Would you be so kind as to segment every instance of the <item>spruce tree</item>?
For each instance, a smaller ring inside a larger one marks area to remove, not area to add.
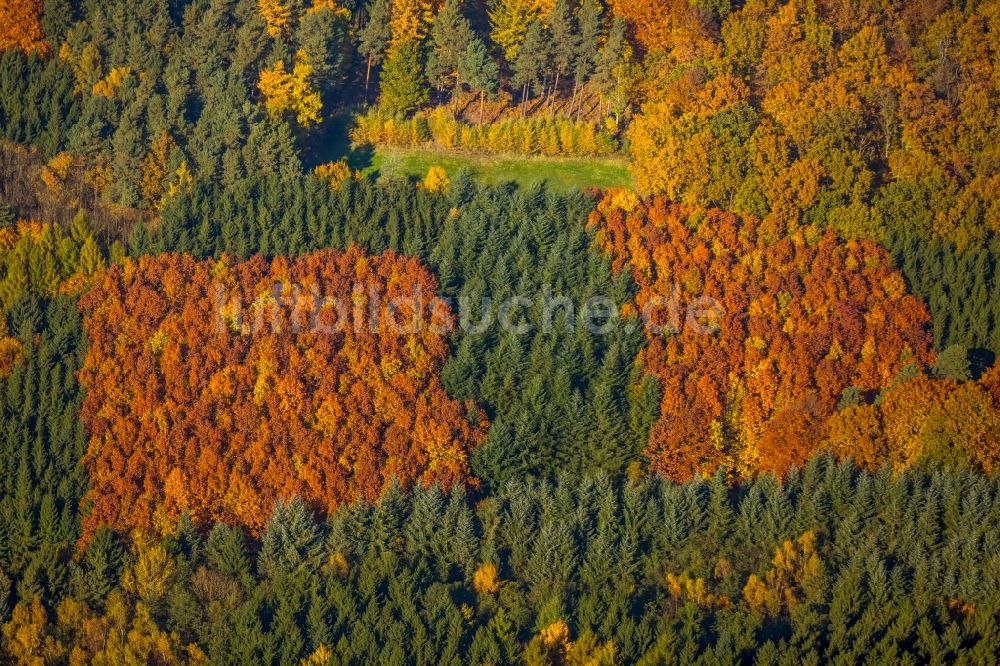
[[[579,36],[575,18],[572,13],[569,0],[555,0],[549,15],[548,21],[552,48],[552,63],[554,78],[550,103],[558,89],[560,79],[572,72],[578,50]]]
[[[365,99],[367,100],[372,67],[381,63],[384,57],[391,38],[390,18],[391,6],[391,0],[373,0],[368,8],[368,20],[358,33],[359,41],[358,50],[360,54],[366,58],[365,87]]]
[[[474,36],[470,23],[462,13],[462,0],[446,0],[440,11],[435,19],[431,34],[431,49],[427,64],[427,77],[431,84],[440,90],[449,89],[453,94],[459,83],[459,62]]]
[[[497,90],[499,83],[499,70],[497,64],[490,56],[486,46],[480,38],[474,38],[468,45],[458,64],[459,70],[462,80],[474,90],[479,92],[480,102],[479,123],[482,124],[484,111],[484,100],[486,95],[492,96]]]
[[[302,608],[304,600],[293,586],[286,583],[276,588],[276,607],[271,622],[270,633],[276,646],[278,663],[289,664],[298,663],[302,656],[306,646],[306,642],[303,635],[304,615]]]
[[[603,100],[607,100],[609,109],[611,104],[610,98],[618,84],[621,74],[620,70],[625,60],[628,46],[626,40],[626,22],[621,16],[615,16],[612,20],[605,43],[598,51],[592,80]]]
[[[529,92],[537,96],[543,81],[543,76],[548,64],[549,45],[546,40],[546,33],[541,21],[536,19],[529,25],[523,42],[519,48],[513,66],[512,84],[521,90],[521,116],[525,116],[525,108]]]
[[[13,604],[13,587],[11,579],[0,569],[0,623],[6,624],[9,619]],[[0,531],[0,539],[3,539],[3,533]]]
[[[574,98],[578,93],[582,94],[580,89],[592,74],[599,50],[602,27],[602,9],[599,0],[583,0],[578,16],[579,32],[575,62]],[[582,105],[582,99],[577,101],[577,117]]]
[[[301,18],[296,35],[297,45],[306,55],[313,70],[311,79],[325,100],[333,99],[342,83],[350,47],[349,40],[350,23],[348,17],[340,11],[318,9],[314,11],[306,11]]]
[[[628,392],[628,418],[631,437],[637,450],[642,450],[648,441],[650,430],[660,416],[660,387],[655,377],[645,375],[637,368],[633,373],[632,382]]]
[[[293,498],[287,502],[277,502],[273,513],[266,526],[261,539],[260,566],[261,572],[272,578],[277,578],[297,571],[306,570],[317,563],[322,545],[322,535],[311,513],[300,499]]]
[[[420,60],[420,44],[415,40],[409,40],[394,47],[390,53],[383,69],[380,85],[380,106],[391,115],[408,115],[427,101],[428,93]]]

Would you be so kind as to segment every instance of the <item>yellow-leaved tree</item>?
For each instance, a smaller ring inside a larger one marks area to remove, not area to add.
[[[809,587],[822,576],[822,565],[816,550],[816,534],[807,530],[794,541],[786,540],[775,552],[771,568],[762,579],[755,575],[750,576],[744,588],[744,598],[751,607],[772,616],[776,616],[784,609],[789,610],[806,599]]]
[[[316,166],[314,170],[315,175],[327,181],[331,190],[335,191],[339,189],[343,183],[350,179],[354,176],[350,168],[344,160],[340,160],[336,162],[330,162]]]
[[[49,621],[39,595],[35,595],[28,599],[21,600],[13,610],[10,621],[3,625],[0,634],[0,657],[5,656],[11,658],[11,663],[15,663],[42,666],[59,660],[65,655],[65,649],[61,643],[48,633]]]
[[[490,31],[490,39],[502,48],[506,59],[511,63],[516,58],[517,52],[526,35],[528,26],[539,14],[538,3],[533,0],[498,0],[489,11]]]
[[[424,188],[433,193],[446,193],[450,185],[450,180],[443,168],[435,165],[430,167],[425,177],[422,182]]]
[[[287,35],[291,27],[291,12],[288,6],[284,4],[279,0],[258,0],[258,8],[261,16],[264,20],[266,24],[266,30],[269,35],[274,38],[278,38]]]
[[[561,620],[557,620],[542,629],[527,645],[524,652],[524,663],[530,666],[550,666],[554,665],[575,666],[612,666],[617,663],[615,646],[611,640],[601,644],[591,631],[584,631],[576,641],[571,641],[569,629],[566,623]]]
[[[138,552],[135,564],[125,572],[122,581],[123,588],[134,595],[145,603],[155,603],[161,599],[165,593],[174,572],[173,562],[163,546],[155,543],[146,543],[144,539],[140,539],[135,548]]]
[[[126,79],[131,73],[131,68],[127,67],[115,67],[110,70],[107,76],[95,83],[92,87],[92,94],[96,96],[102,96],[111,99],[115,99],[119,90]]]
[[[296,121],[301,126],[306,127],[321,121],[322,102],[319,94],[312,86],[309,79],[314,70],[303,52],[299,51],[296,55],[294,64],[291,71],[287,71],[283,60],[276,61],[273,66],[261,71],[257,87],[265,97],[265,109],[274,116],[281,116],[287,113],[294,113]]]
[[[391,11],[390,29],[391,39],[390,46],[394,47],[411,40],[423,40],[427,35],[434,18],[434,4],[429,0],[392,0]]]
[[[151,209],[158,208],[162,203],[165,188],[164,184],[168,176],[171,153],[178,147],[168,132],[164,129],[153,141],[150,149],[142,163],[142,174],[140,182],[140,188],[147,205]]]

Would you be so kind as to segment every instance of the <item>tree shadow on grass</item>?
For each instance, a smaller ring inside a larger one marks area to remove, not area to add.
[[[309,133],[301,142],[301,154],[305,171],[312,171],[317,165],[344,160],[352,170],[361,171],[369,169],[373,166],[375,151],[371,145],[353,146],[349,136],[352,114],[348,111],[342,111],[325,119],[321,126]]]
[[[368,170],[377,177],[378,174],[377,169],[371,169],[374,165],[375,150],[371,144],[362,144],[364,145],[350,147],[344,159],[349,167],[355,171],[364,171]]]

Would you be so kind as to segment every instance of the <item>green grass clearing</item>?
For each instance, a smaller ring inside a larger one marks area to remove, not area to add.
[[[481,182],[492,183],[515,182],[523,186],[545,181],[552,187],[561,190],[577,190],[593,187],[604,189],[632,186],[632,179],[627,167],[627,159],[615,157],[565,157],[486,155],[422,148],[405,149],[390,147],[376,147],[369,166],[364,169],[365,173],[376,174],[380,177],[424,177],[431,166],[440,166],[451,176],[462,167],[469,168]]]

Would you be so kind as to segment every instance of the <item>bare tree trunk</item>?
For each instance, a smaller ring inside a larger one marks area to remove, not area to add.
[[[480,92],[480,108],[479,121],[479,125],[483,125],[484,103],[484,93],[482,89]]]
[[[522,90],[521,111],[521,115],[520,113],[521,118],[524,118],[526,105],[528,84],[525,83]]]
[[[370,77],[373,55],[369,54],[367,62],[366,74],[365,85],[365,103],[368,104],[368,98]]]

